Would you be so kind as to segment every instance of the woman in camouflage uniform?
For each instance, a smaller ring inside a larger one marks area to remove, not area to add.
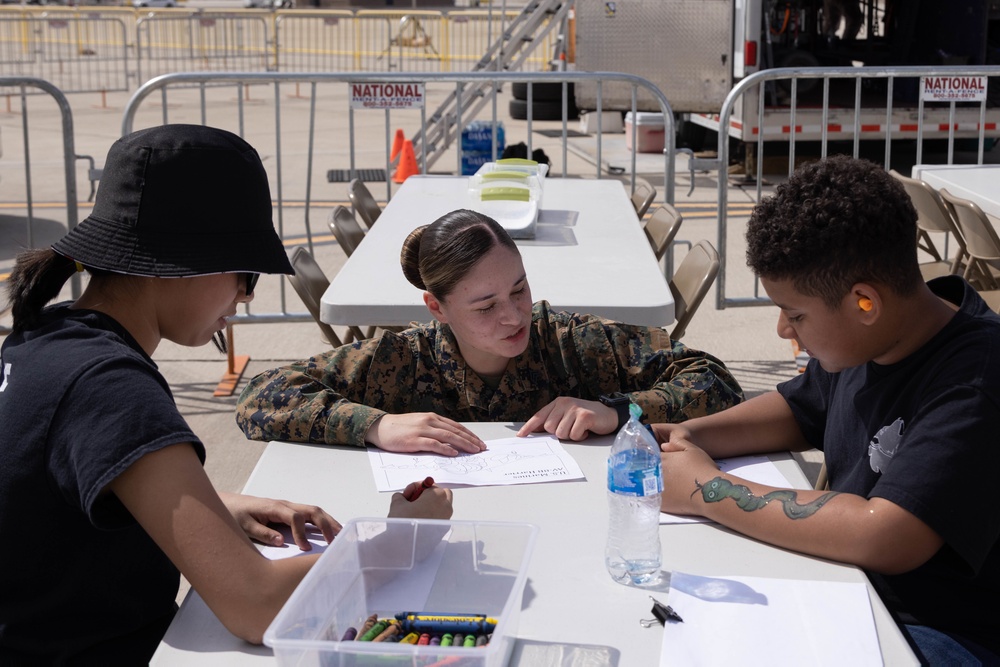
[[[347,345],[298,363],[268,371],[253,378],[240,397],[236,421],[250,439],[375,446],[398,452],[430,451],[447,455],[481,451],[486,445],[458,421],[525,421],[517,435],[543,430],[564,439],[581,440],[592,434],[613,433],[620,425],[622,411],[608,405],[610,395],[622,392],[643,409],[648,422],[677,422],[722,410],[743,401],[738,383],[720,360],[672,340],[663,329],[618,323],[593,316],[552,311],[545,300],[534,304],[518,248],[503,228],[490,217],[460,209],[412,232],[404,243],[400,261],[407,279],[421,290],[434,322]]]

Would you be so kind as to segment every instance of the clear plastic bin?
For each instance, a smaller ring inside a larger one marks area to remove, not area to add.
[[[540,179],[544,178],[548,171],[549,165],[525,158],[503,158],[493,162],[488,162],[482,165],[475,174],[480,175],[495,171],[513,171],[522,172],[536,176]]]
[[[495,220],[514,238],[533,238],[541,202],[542,189],[538,177],[523,171],[501,170],[484,170],[469,179],[469,191],[472,209],[489,216]]]
[[[264,634],[264,643],[272,648],[280,665],[347,667],[369,665],[384,667],[442,664],[460,664],[473,667],[500,667],[507,662],[514,644],[529,559],[539,528],[525,523],[444,521],[398,519],[358,519],[350,520],[303,580]],[[477,647],[445,647],[429,645],[340,641],[349,627],[360,629],[370,614],[389,619],[405,611],[444,615],[483,614],[497,621],[488,645]]]

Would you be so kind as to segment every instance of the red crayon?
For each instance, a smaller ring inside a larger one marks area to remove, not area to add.
[[[434,484],[434,479],[428,475],[418,487],[408,495],[404,493],[404,498],[411,502],[416,500],[422,493],[426,489],[431,488]]]

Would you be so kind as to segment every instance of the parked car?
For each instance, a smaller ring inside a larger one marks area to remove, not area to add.
[[[294,0],[244,0],[244,7],[247,8],[272,9],[289,9],[294,7]]]
[[[177,0],[132,0],[133,7],[138,8],[172,8],[177,7]]]

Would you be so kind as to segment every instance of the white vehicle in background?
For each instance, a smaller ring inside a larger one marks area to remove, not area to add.
[[[281,9],[289,9],[295,6],[293,0],[244,0],[244,8],[270,9],[274,10]]]
[[[731,89],[744,78],[759,71],[777,67],[943,65],[995,65],[1000,58],[1000,0],[953,0],[931,3],[867,0],[690,0],[679,2],[606,2],[602,0],[577,0],[575,7],[575,68],[590,71],[621,71],[645,77],[662,89],[676,114],[683,114],[682,132],[694,147],[699,141],[699,128],[719,131],[718,113]],[[869,79],[862,88],[859,114],[865,140],[884,141],[888,128],[895,139],[915,139],[917,135],[918,80],[899,80],[893,90],[893,118],[886,120],[887,81]],[[736,104],[728,132],[733,139],[753,143],[761,133],[769,141],[789,141],[791,134],[789,118],[790,83],[786,80],[766,88],[761,128],[758,123],[759,98],[757,89],[749,90]],[[822,82],[816,79],[799,81],[795,139],[815,142],[822,138]],[[831,81],[828,126],[828,140],[853,140],[855,83],[845,79]],[[924,138],[948,138],[949,105],[934,103],[924,107]],[[980,120],[978,103],[960,103],[956,111],[957,137],[976,137]],[[1000,78],[990,76],[985,136],[1000,135]],[[631,110],[631,89],[625,85],[603,88],[603,109]],[[576,105],[585,110],[596,109],[596,86],[575,85]],[[660,108],[640,92],[637,110],[656,112]]]

